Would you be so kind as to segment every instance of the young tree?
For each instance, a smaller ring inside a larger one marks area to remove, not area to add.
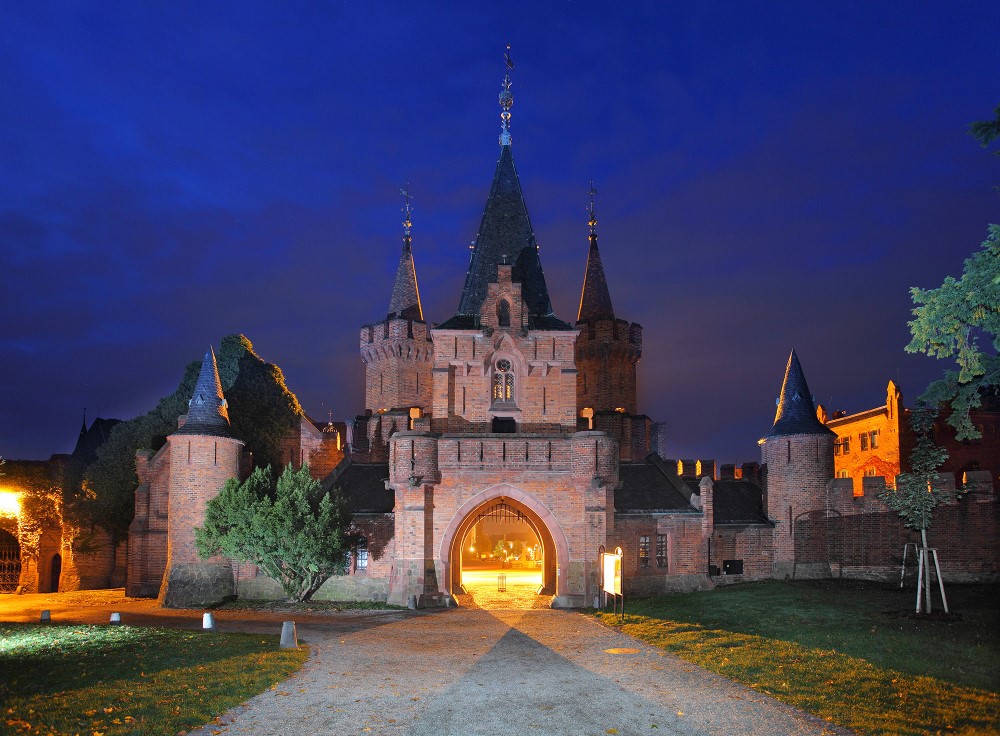
[[[943,378],[930,384],[919,399],[932,407],[950,406],[951,414],[948,420],[957,431],[957,439],[974,439],[980,436],[970,419],[969,410],[981,407],[983,396],[996,393],[1000,380],[1000,251],[1000,226],[991,225],[981,250],[965,261],[962,277],[958,280],[949,276],[939,288],[927,290],[912,287],[911,294],[916,307],[912,311],[915,319],[909,323],[912,339],[905,349],[912,353],[923,353],[936,358],[954,358],[958,366],[958,371],[946,371]],[[992,349],[980,347],[980,339],[989,342]]]
[[[256,468],[245,482],[230,479],[218,495],[208,503],[204,527],[195,528],[197,550],[204,559],[220,553],[232,559],[253,563],[280,584],[288,600],[307,601],[330,576],[344,573],[347,553],[356,541],[348,532],[351,521],[344,499],[337,490],[328,495],[304,466],[297,471],[287,467],[275,485],[270,468]]]
[[[918,583],[916,611],[921,612],[921,587],[926,591],[926,612],[931,613],[930,577],[927,534],[935,508],[941,503],[953,499],[952,494],[940,488],[938,481],[938,468],[947,458],[947,452],[933,443],[931,432],[937,413],[937,408],[923,405],[911,410],[909,421],[916,439],[915,445],[910,455],[911,470],[898,476],[895,488],[887,486],[881,493],[882,500],[901,517],[905,527],[920,531],[921,547],[918,551],[918,573],[922,576]],[[944,598],[943,587],[941,582],[942,598]]]

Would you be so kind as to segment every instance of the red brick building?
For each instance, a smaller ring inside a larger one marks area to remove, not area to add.
[[[897,519],[865,497],[861,506],[834,476],[837,434],[817,419],[815,404],[794,351],[788,360],[773,427],[760,442],[764,466],[724,467],[717,478],[714,461],[665,461],[652,449],[662,446],[659,428],[637,406],[637,366],[642,354],[642,328],[615,313],[598,246],[596,214],[592,199],[583,289],[575,323],[555,316],[514,161],[509,128],[512,95],[504,79],[500,151],[456,313],[438,325],[426,322],[420,301],[409,215],[386,317],[360,328],[360,354],[365,366],[365,412],[346,426],[345,458],[334,467],[322,441],[303,437],[288,446],[291,462],[308,462],[327,487],[345,492],[364,542],[352,552],[345,575],[329,579],[316,598],[387,600],[395,604],[446,605],[462,590],[465,574],[496,564],[533,570],[541,594],[553,596],[553,606],[590,605],[601,590],[601,550],[624,549],[625,591],[635,595],[695,589],[725,582],[773,577],[885,573],[908,538]],[[239,443],[229,433],[227,410],[209,354],[186,420],[156,456],[138,458],[140,481],[130,546],[129,593],[160,596],[165,605],[203,604],[230,594],[252,597],[281,596],[277,583],[223,559],[203,561],[194,557],[190,531],[226,478],[241,473]],[[997,506],[990,481],[974,507],[944,517],[940,540],[952,539],[954,556],[942,555],[945,568],[983,576],[1000,571],[996,546]],[[964,533],[974,535],[976,554],[960,550]]]

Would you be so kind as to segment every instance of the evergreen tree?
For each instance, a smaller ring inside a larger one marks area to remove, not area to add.
[[[304,466],[297,471],[287,466],[275,485],[270,468],[256,468],[247,480],[230,479],[219,494],[208,503],[204,526],[195,529],[198,552],[204,559],[220,553],[232,559],[253,563],[281,585],[288,600],[307,601],[330,576],[344,573],[348,550],[356,541],[348,532],[350,520],[345,501],[338,491],[326,495]]]

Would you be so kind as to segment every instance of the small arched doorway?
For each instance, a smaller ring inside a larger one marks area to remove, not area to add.
[[[21,568],[20,547],[16,536],[5,530],[0,529],[0,592],[7,593],[15,591],[19,584]]]
[[[447,592],[453,595],[465,592],[468,581],[488,581],[496,590],[499,574],[505,574],[508,585],[532,586],[531,593],[543,596],[564,594],[559,576],[559,563],[567,557],[566,541],[551,512],[529,495],[518,489],[505,485],[480,493],[463,505],[445,531],[441,552],[446,571]]]
[[[61,555],[57,552],[52,558],[50,564],[49,592],[59,592],[59,587],[61,572]]]

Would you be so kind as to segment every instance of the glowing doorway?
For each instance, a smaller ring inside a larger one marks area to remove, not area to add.
[[[461,544],[461,563],[460,584],[466,589],[488,586],[518,588],[528,588],[536,592],[543,587],[545,546],[532,520],[516,506],[502,498],[483,507],[472,518]]]

